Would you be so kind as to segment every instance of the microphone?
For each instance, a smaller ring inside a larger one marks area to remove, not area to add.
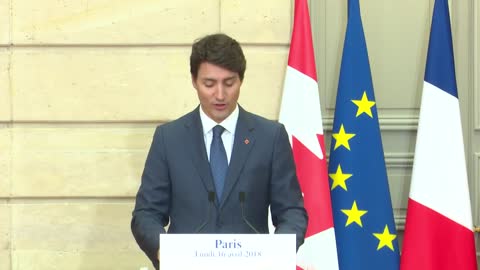
[[[208,194],[208,199],[209,203],[207,210],[207,217],[205,221],[193,232],[195,233],[199,233],[208,223],[210,219],[210,215],[211,209],[210,211],[211,206],[210,204],[212,204],[215,200],[215,198],[216,196],[214,191],[209,191]]]
[[[247,219],[245,215],[244,207],[245,199],[245,192],[239,192],[239,197],[240,205],[241,209],[242,217],[244,221],[256,234],[260,234],[260,233]]]

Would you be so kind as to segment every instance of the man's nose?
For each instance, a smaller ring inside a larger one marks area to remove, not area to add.
[[[215,92],[215,98],[218,100],[223,100],[225,97],[224,87],[220,85],[221,86],[218,86]]]

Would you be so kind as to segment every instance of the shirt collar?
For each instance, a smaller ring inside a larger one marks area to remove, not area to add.
[[[205,135],[211,131],[216,125],[220,125],[226,129],[226,130],[232,134],[234,134],[239,115],[239,108],[238,104],[237,104],[233,112],[225,119],[220,123],[217,123],[208,116],[207,115],[203,110],[201,106],[200,107],[199,111],[203,129],[203,134]]]

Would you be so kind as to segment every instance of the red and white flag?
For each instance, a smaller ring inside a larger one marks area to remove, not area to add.
[[[405,232],[400,266],[401,270],[477,270],[476,255],[466,166],[459,103],[455,75],[453,51],[448,4],[448,0],[436,0],[434,7],[422,98],[411,186],[408,204]]]
[[[285,125],[290,138],[300,184],[304,197],[305,205],[309,218],[305,241],[297,253],[297,269],[333,270],[338,268],[338,263],[333,219],[332,215],[330,193],[327,171],[322,120],[311,31],[307,0],[295,0],[294,21],[289,56],[284,85],[279,121]]]

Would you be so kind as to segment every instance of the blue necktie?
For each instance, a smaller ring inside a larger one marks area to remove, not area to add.
[[[227,155],[225,150],[221,136],[225,129],[222,126],[218,125],[213,128],[213,137],[212,142],[210,148],[210,165],[212,174],[214,181],[218,201],[220,202],[224,186],[225,179],[228,167]]]

